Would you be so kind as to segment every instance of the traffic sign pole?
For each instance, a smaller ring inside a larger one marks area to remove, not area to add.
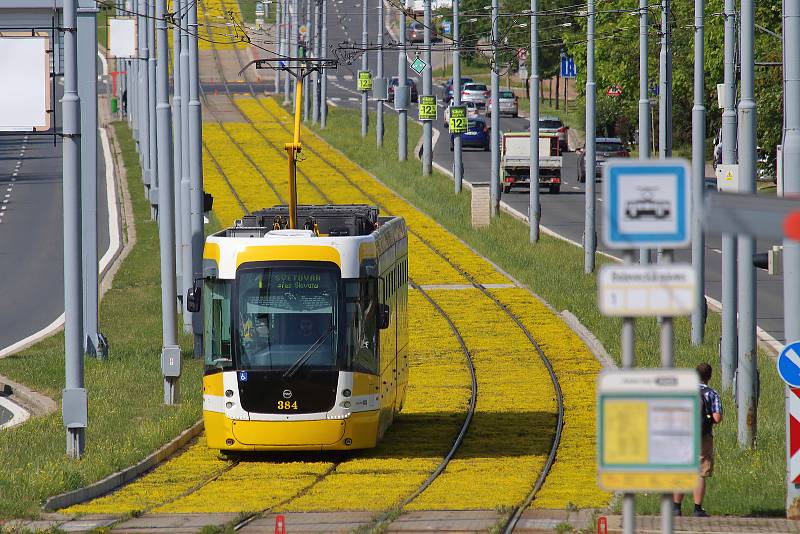
[[[406,14],[404,9],[400,8],[400,46],[398,50],[398,88],[407,88],[407,83],[406,37]],[[404,104],[398,112],[398,161],[407,161],[407,106]],[[395,90],[395,102],[399,93]],[[405,94],[405,89],[401,92]]]
[[[493,50],[493,56],[491,60],[491,98],[496,110],[491,116],[490,142],[491,146],[490,199],[490,216],[494,217],[498,214],[500,198],[499,170],[500,166],[499,147],[500,124],[499,117],[499,66],[498,61],[499,33],[498,29],[499,17],[499,0],[492,0],[491,7],[491,42]],[[531,187],[532,195],[535,188]]]
[[[377,74],[378,78],[384,78],[383,35],[385,30],[384,11],[384,5],[383,0],[378,0],[378,14],[377,37],[378,44],[377,61]],[[384,100],[377,99],[376,120],[376,142],[378,147],[383,147],[384,127],[384,108],[385,104]]]
[[[783,1],[784,15],[784,99],[785,127],[782,143],[783,149],[782,153],[784,169],[797,169],[800,165],[800,54],[798,50],[800,46],[800,5],[794,1]],[[800,242],[784,223],[784,231],[788,237],[783,239],[784,328],[786,342],[800,340]],[[787,442],[795,449],[787,457],[790,469],[790,476],[787,482],[787,516],[792,519],[800,519],[800,486],[797,485],[800,459],[795,460],[800,443],[800,425],[797,420],[800,416],[800,409],[797,390],[793,390],[792,395],[793,405],[788,406],[791,418],[794,414],[794,426],[787,425]],[[795,172],[785,172],[784,177],[784,194],[791,196],[800,194],[800,176]]]
[[[531,0],[531,15],[530,19],[531,35],[531,69],[529,87],[530,166],[529,173],[530,186],[529,201],[529,240],[533,243],[538,242],[540,235],[541,210],[539,184],[539,83],[538,16],[538,0]],[[499,112],[494,114],[499,116]]]
[[[328,109],[327,102],[327,71],[323,66],[320,93],[320,124],[321,128],[325,128],[327,124],[327,113]],[[327,19],[327,0],[321,0],[322,19],[321,42],[321,55],[327,53],[327,34],[328,30]]]
[[[632,317],[622,317],[621,341],[622,363],[623,369],[631,369],[635,367],[635,319]],[[635,495],[631,493],[625,493],[623,496],[623,505],[622,509],[623,523],[623,534],[635,534]],[[624,251],[623,256],[624,264],[629,265],[633,264],[633,254],[629,251]]]
[[[695,295],[697,303],[695,311],[691,318],[691,343],[696,346],[703,343],[705,322],[704,318],[705,242],[702,226],[702,217],[705,174],[705,161],[704,144],[706,128],[706,113],[704,105],[704,8],[705,0],[695,0],[694,67],[694,104],[692,110],[692,149],[693,193],[694,203],[693,208],[692,263],[695,268],[698,282]]]
[[[584,251],[584,263],[585,273],[592,273],[595,268],[595,255],[597,247],[596,224],[596,198],[595,189],[596,181],[595,172],[596,150],[596,94],[595,71],[595,7],[594,0],[588,0],[587,9],[587,33],[586,100],[585,119],[586,129],[585,156],[584,160],[585,166],[584,172],[585,180],[585,222],[583,239]]]
[[[431,29],[432,23],[431,4],[431,0],[424,0],[424,45],[423,58],[427,65],[426,69],[423,73],[423,95],[429,96],[433,94],[432,83],[432,56],[431,52],[432,40]],[[428,176],[432,174],[432,122],[426,121],[423,125],[423,140],[422,169],[423,175]]]
[[[738,439],[740,449],[754,448],[756,436],[757,406],[757,387],[755,269],[751,261],[754,251],[754,238],[746,235],[739,235],[738,240],[738,296],[739,310],[738,369],[737,373]],[[755,4],[754,0],[742,0],[740,8],[741,17],[740,28],[741,82],[739,110],[739,126],[740,188],[742,193],[755,193],[756,159],[756,106],[754,98],[754,26]]]
[[[639,76],[638,126],[639,132],[639,160],[649,159],[650,141],[650,107],[648,91],[648,0],[640,0],[640,25],[639,29],[640,43]],[[639,263],[644,264],[650,263],[650,250],[642,247],[639,252]]]
[[[455,0],[452,4],[453,14],[453,74],[452,78],[453,98],[451,104],[453,106],[460,106],[461,102],[460,94],[461,92],[461,77],[460,40],[459,11],[459,2]],[[455,194],[461,193],[463,178],[462,145],[461,134],[454,136],[453,142],[454,154],[454,160],[453,169]]]
[[[362,138],[367,136],[369,127],[368,108],[368,93],[364,91],[361,95],[361,132]],[[362,46],[366,48],[368,45],[368,13],[367,0],[362,0]],[[368,71],[368,51],[365,49],[361,57],[361,71]]]

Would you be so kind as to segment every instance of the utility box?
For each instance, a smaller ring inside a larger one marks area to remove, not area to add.
[[[380,101],[384,101],[388,100],[388,88],[387,79],[384,77],[375,77],[372,81],[372,92],[373,98]]]
[[[397,86],[394,91],[394,109],[397,111],[404,111],[408,110],[410,103],[410,91],[408,87]]]
[[[489,226],[490,222],[490,189],[487,184],[478,185],[473,183],[471,202],[471,223],[473,228],[480,228]]]

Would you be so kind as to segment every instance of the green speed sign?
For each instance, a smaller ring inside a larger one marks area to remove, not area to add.
[[[370,71],[358,71],[358,76],[357,80],[358,90],[363,92],[372,90],[373,84],[372,75]]]
[[[419,120],[437,120],[437,105],[435,96],[419,96]]]
[[[467,132],[467,127],[468,123],[466,111],[466,106],[450,106],[449,131],[452,134],[462,134]]]

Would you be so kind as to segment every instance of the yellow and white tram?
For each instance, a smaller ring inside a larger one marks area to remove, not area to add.
[[[203,417],[209,447],[227,451],[280,450],[345,450],[374,447],[404,404],[408,375],[407,324],[408,239],[403,218],[378,216],[378,208],[362,205],[297,206],[298,229],[287,229],[288,209],[282,205],[250,214],[230,228],[208,237],[204,250],[202,290],[195,289],[190,300],[201,300],[204,323]]]

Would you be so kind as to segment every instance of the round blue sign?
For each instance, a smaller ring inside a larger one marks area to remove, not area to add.
[[[796,341],[786,346],[777,359],[777,369],[783,381],[792,387],[800,387],[800,341]]]

